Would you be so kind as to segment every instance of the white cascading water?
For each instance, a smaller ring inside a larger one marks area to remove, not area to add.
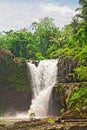
[[[57,80],[57,66],[58,60],[42,60],[44,61],[40,61],[37,67],[33,64],[29,62],[27,63],[31,76],[32,85],[33,95],[32,103],[29,110],[29,116],[31,113],[35,113],[35,116],[40,118],[47,117],[49,116],[47,114],[49,101],[52,90],[53,87]]]

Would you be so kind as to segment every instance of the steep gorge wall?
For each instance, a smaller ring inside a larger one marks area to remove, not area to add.
[[[87,118],[87,82],[80,82],[78,83],[60,83],[55,85],[53,89],[53,99],[61,105],[62,109],[61,108],[61,113],[64,119],[65,118]]]
[[[69,56],[65,57],[60,57],[59,60],[58,67],[57,84],[56,83],[53,89],[53,92],[52,93],[54,101],[55,101],[60,104],[62,109],[60,110],[63,115],[64,118],[87,118],[87,95],[86,97],[87,93],[87,82],[81,81],[82,82],[77,82],[77,75],[75,71],[73,70],[78,67],[79,67],[79,62],[78,60],[74,60],[73,57],[68,57]]]
[[[12,111],[12,113],[15,113],[15,111],[24,111],[28,110],[31,103],[32,94],[31,91],[29,76],[27,72],[27,66],[25,61],[21,61],[16,59],[14,55],[9,52],[5,50],[0,47],[0,114],[3,114],[8,111]]]
[[[23,112],[28,110],[30,106],[31,102],[32,94],[30,82],[30,78],[28,73],[27,72],[27,66],[25,61],[16,59],[14,55],[9,52],[5,50],[0,47],[0,115],[2,115],[10,111],[10,114],[15,114],[16,110],[18,112]],[[64,118],[72,118],[70,117],[78,118],[76,117],[83,118],[87,118],[87,99],[85,95],[87,95],[87,87],[87,83],[85,82],[81,82],[77,83],[76,78],[77,75],[76,74],[74,70],[74,68],[78,67],[79,65],[79,64],[78,60],[73,60],[73,57],[59,57],[59,61],[57,65],[58,67],[57,83],[54,87],[52,93],[52,100],[54,100],[54,103],[53,101],[51,105],[49,101],[49,107],[54,106],[55,108],[49,113],[53,113],[59,115],[61,110],[62,114],[63,114],[65,110]],[[77,92],[78,95],[77,96],[78,98],[73,99]],[[35,62],[36,66],[38,65],[38,62]],[[80,94],[79,96],[79,93],[82,93],[82,95]]]
[[[58,68],[58,72],[57,79],[58,83],[70,83],[75,82],[75,75],[76,77],[74,70],[75,68],[79,66],[79,64],[78,60],[74,60],[73,57],[59,57]]]

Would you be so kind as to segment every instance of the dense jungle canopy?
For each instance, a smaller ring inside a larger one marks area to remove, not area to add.
[[[7,32],[3,32],[0,36],[0,46],[12,52],[16,57],[20,58],[36,60],[51,59],[57,58],[60,56],[73,56],[73,59],[78,59],[79,61],[80,67],[79,67],[75,70],[78,74],[79,75],[79,79],[87,80],[87,0],[79,0],[80,8],[76,9],[76,12],[78,9],[80,13],[75,15],[72,19],[72,21],[70,24],[66,25],[61,29],[58,28],[54,23],[52,18],[46,17],[42,19],[38,22],[33,22],[31,26],[32,31],[28,31],[30,30],[25,28],[17,31],[15,31],[11,30]]]

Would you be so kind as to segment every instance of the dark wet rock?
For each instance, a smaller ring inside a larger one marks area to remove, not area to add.
[[[6,128],[9,130],[65,130],[63,128],[65,127],[61,124],[53,123],[55,124],[48,123],[48,121],[46,120],[35,120],[33,121],[21,121],[17,122],[13,125],[9,127]]]
[[[77,121],[79,120],[75,121],[73,118],[73,121],[68,121],[63,124],[65,126],[66,130],[87,130],[87,121],[81,120],[83,121]]]
[[[18,121],[12,124],[13,123],[3,126],[3,123],[0,128],[3,128],[1,129],[0,130],[87,130],[87,123],[83,120],[82,122],[82,120],[78,122],[78,121],[77,119],[75,123],[74,119],[70,120],[72,121],[68,120],[66,122],[66,120],[62,123],[63,122],[59,123],[58,122],[54,123],[56,122],[52,123],[48,123],[48,119],[36,119],[32,121],[25,120],[27,121]],[[52,120],[56,120],[54,119],[52,118]]]
[[[87,130],[87,124],[83,125],[85,126],[77,125],[78,126],[73,126],[68,130]]]
[[[0,124],[0,130],[7,130],[6,125],[7,124]]]
[[[16,91],[18,90],[8,90],[4,91],[0,91],[0,106],[2,107],[1,114],[2,115],[7,114],[11,116],[16,114],[16,112],[23,112],[28,110],[30,106],[31,102],[31,96],[32,96],[30,91],[28,90]]]
[[[38,66],[39,62],[40,61],[33,61],[30,63],[35,64],[36,68]]]
[[[70,104],[70,100],[72,96],[74,93],[75,92],[79,92],[81,88],[82,89],[83,88],[84,90],[87,86],[87,82],[81,82],[77,83],[59,83],[54,86],[52,94],[53,96],[53,100],[56,100],[58,104],[59,103],[62,107],[62,109],[60,110],[63,117],[63,118],[67,119],[72,118],[87,118],[87,107],[85,105],[81,105],[83,104],[79,102],[82,101],[80,102],[84,102],[84,99],[83,98],[79,100],[81,101],[78,100],[78,102],[75,102],[75,103],[72,107],[68,104]]]
[[[32,94],[30,84],[29,78],[28,78],[29,76],[27,70],[27,66],[25,61],[17,59],[11,52],[7,51],[4,49],[0,47],[0,115],[2,115],[7,112],[10,111],[12,112],[9,114],[14,114],[15,111],[26,111],[28,110],[31,103]]]
[[[57,79],[58,83],[71,83],[75,81],[75,77],[74,68],[78,67],[79,65],[78,60],[73,60],[73,58],[71,57],[60,57],[59,60],[58,65],[57,63],[58,69]]]

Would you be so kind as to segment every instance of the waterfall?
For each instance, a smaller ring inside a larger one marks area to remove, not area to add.
[[[31,113],[35,113],[35,116],[40,118],[43,117],[48,117],[47,112],[48,114],[47,110],[48,112],[48,106],[52,89],[57,80],[57,66],[58,60],[42,60],[44,61],[40,61],[38,65],[39,66],[35,66],[35,64],[29,62],[27,63],[29,71],[31,75],[31,82],[32,86],[33,96],[32,102],[29,110],[29,116]]]

